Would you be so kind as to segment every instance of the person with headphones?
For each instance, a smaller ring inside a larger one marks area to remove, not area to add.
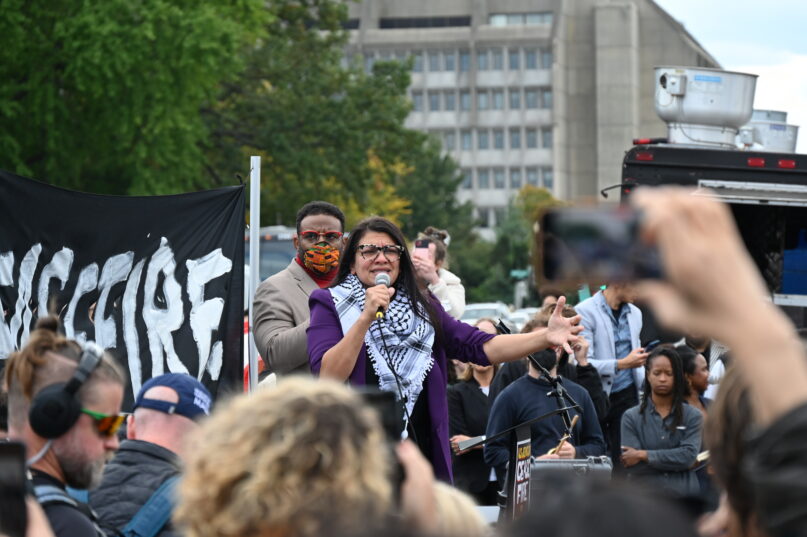
[[[81,345],[57,333],[58,321],[54,318],[40,319],[25,347],[9,356],[5,371],[5,381],[8,391],[9,438],[25,442],[35,496],[43,508],[56,537],[95,537],[103,534],[96,522],[94,513],[88,506],[75,500],[67,494],[66,487],[85,490],[99,484],[107,455],[118,448],[117,431],[125,418],[120,412],[124,391],[124,375],[119,365],[108,355],[92,343]]]

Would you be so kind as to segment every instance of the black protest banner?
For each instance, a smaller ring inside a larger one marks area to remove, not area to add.
[[[58,314],[68,337],[80,341],[93,340],[115,356],[129,373],[131,392],[127,391],[126,408],[145,380],[166,372],[186,372],[200,379],[214,393],[239,388],[243,369],[243,300],[245,195],[243,185],[181,195],[142,197],[103,196],[64,190],[0,170],[0,300],[3,316],[0,325],[0,362],[26,342],[37,319],[49,312]]]

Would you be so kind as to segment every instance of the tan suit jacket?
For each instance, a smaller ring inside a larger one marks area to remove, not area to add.
[[[253,306],[253,327],[256,346],[269,371],[281,375],[296,373],[310,373],[308,358],[306,331],[309,325],[310,312],[308,302],[309,296],[318,286],[314,281],[296,261],[292,260],[287,268],[270,277],[259,285],[256,291]]]

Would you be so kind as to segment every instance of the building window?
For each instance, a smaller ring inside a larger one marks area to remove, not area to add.
[[[504,134],[503,130],[499,129],[493,129],[493,135],[494,149],[504,149]]]
[[[460,93],[460,109],[463,111],[471,111],[471,96],[470,91],[466,90],[462,90]]]
[[[552,67],[553,59],[552,51],[548,49],[544,49],[541,53],[541,67],[544,69],[549,69]]]
[[[512,189],[519,189],[522,187],[521,170],[517,168],[512,168],[514,169],[510,169],[510,183]]]
[[[472,189],[473,185],[472,176],[472,171],[467,169],[462,171],[463,178],[462,185],[462,189]]]
[[[455,138],[455,132],[452,130],[444,132],[443,139],[444,148],[449,151],[453,151],[456,147]]]
[[[553,133],[551,128],[541,128],[542,148],[552,148],[553,144]]]
[[[510,149],[521,149],[521,128],[512,128],[509,130],[510,140]]]
[[[445,106],[444,109],[447,111],[454,111],[456,108],[456,94],[453,90],[445,91],[444,98],[444,102]]]
[[[488,52],[487,50],[477,51],[477,69],[481,71],[487,70],[489,69]]]
[[[539,94],[537,89],[533,88],[526,88],[525,91],[525,107],[528,109],[535,109],[539,108]]]
[[[543,185],[546,189],[551,190],[553,187],[553,172],[552,168],[547,167],[542,169]]]
[[[537,57],[538,57],[537,50],[533,49],[525,50],[525,68],[534,70],[538,68]]]
[[[421,91],[412,91],[413,112],[423,112],[423,95]]]
[[[380,59],[384,61],[388,61],[390,60],[392,55],[390,51],[386,50],[385,51],[381,51],[379,55]]]
[[[501,190],[506,188],[505,181],[505,173],[503,169],[495,169],[494,172],[494,188]]]
[[[374,57],[373,53],[369,52],[364,54],[364,62],[365,70],[368,74],[372,72],[373,67],[374,63]]]
[[[429,52],[428,59],[429,71],[436,72],[441,70],[440,53],[436,51],[431,51],[433,52]]]
[[[479,129],[477,132],[477,140],[478,144],[477,145],[479,150],[485,150],[489,149],[489,135],[487,130],[483,129]]]
[[[495,221],[494,225],[498,226],[502,225],[505,221],[506,217],[506,208],[502,207],[494,208],[494,213]]]
[[[414,59],[412,68],[413,72],[423,72],[423,55],[421,51],[417,51],[412,53]]]
[[[508,62],[509,70],[520,70],[520,49],[510,49],[508,53]]]
[[[551,109],[553,105],[552,90],[548,88],[542,90],[541,101],[542,108]]]
[[[511,88],[509,91],[509,109],[517,110],[521,108],[521,93],[519,88]]]
[[[489,95],[487,90],[477,90],[477,110],[487,110],[489,107]]]
[[[472,150],[472,135],[471,131],[465,130],[461,132],[461,149],[467,151]]]
[[[525,23],[528,25],[534,25],[551,24],[553,20],[553,12],[539,12],[537,13],[527,13],[525,19]]]
[[[489,14],[489,24],[492,26],[505,26],[528,25],[547,25],[552,23],[553,19],[553,12],[529,12],[527,13],[509,13],[505,14],[499,13]]]
[[[526,178],[527,184],[534,186],[539,186],[538,171],[536,168],[526,168]]]
[[[503,90],[493,90],[492,97],[492,108],[496,110],[500,110],[504,109],[504,94]]]
[[[461,50],[460,53],[460,72],[466,72],[470,70],[470,52],[467,50]]]
[[[478,207],[477,210],[477,224],[479,227],[486,228],[490,227],[489,221],[490,213],[490,209],[485,207]]]
[[[427,91],[429,106],[429,111],[434,112],[440,110],[440,93],[435,91]]]
[[[456,70],[456,59],[455,52],[456,51],[453,50],[444,52],[444,67],[445,71],[450,71],[452,72]]]
[[[529,149],[534,149],[538,147],[538,140],[537,129],[531,128],[526,128],[526,147]]]
[[[501,49],[492,49],[492,60],[493,70],[503,70],[503,53]]]
[[[478,169],[477,172],[477,185],[479,189],[489,189],[490,187],[489,174],[489,170],[485,169]]]

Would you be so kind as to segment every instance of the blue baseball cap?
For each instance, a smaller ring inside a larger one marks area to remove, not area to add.
[[[190,419],[195,419],[201,415],[209,415],[212,398],[210,393],[203,384],[188,374],[176,373],[168,373],[150,379],[141,387],[134,404],[133,410],[139,408],[146,408],[170,414],[176,414],[184,416]],[[150,389],[157,386],[163,386],[173,389],[178,395],[178,402],[174,402],[145,398],[144,394]]]

